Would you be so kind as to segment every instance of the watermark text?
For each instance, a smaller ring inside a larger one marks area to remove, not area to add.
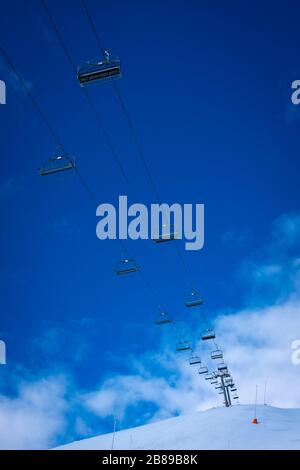
[[[2,340],[0,340],[0,365],[5,365],[6,363],[6,345],[4,341]]]
[[[128,206],[127,196],[119,196],[119,205],[117,209],[113,204],[105,203],[99,205],[95,214],[101,218],[96,227],[96,235],[100,240],[111,239],[117,239],[124,240],[129,238],[133,240],[143,239],[144,240],[151,239],[155,241],[165,241],[169,239],[185,239],[185,250],[199,250],[203,248],[204,244],[204,204],[182,204],[176,203],[169,205],[165,203],[159,204],[151,204],[150,208],[143,204],[137,203]]]
[[[6,85],[4,81],[2,80],[0,80],[0,104],[6,104]]]
[[[293,352],[291,356],[291,360],[294,365],[300,365],[300,340],[294,340],[291,345],[291,347],[293,350]]]

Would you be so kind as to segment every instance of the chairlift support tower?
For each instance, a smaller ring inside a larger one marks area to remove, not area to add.
[[[223,394],[224,398],[224,403],[226,407],[228,407],[232,406],[232,404],[229,390],[230,386],[230,384],[226,384],[225,379],[227,378],[225,377],[230,377],[230,374],[228,372],[224,372],[220,370],[219,370],[214,373],[214,377],[217,379],[220,378],[221,382],[219,388],[222,389]]]

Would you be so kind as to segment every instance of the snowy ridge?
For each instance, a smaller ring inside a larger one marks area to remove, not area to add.
[[[241,405],[229,408],[221,407],[169,419],[142,426],[116,432],[114,442],[114,450],[137,450],[141,449],[152,450],[175,450],[194,449],[198,450],[235,449],[282,449],[300,450],[300,409],[284,409],[261,405],[257,406],[258,425],[252,424],[253,414],[253,405]],[[112,445],[113,433],[74,442],[57,448],[64,450],[110,450]]]

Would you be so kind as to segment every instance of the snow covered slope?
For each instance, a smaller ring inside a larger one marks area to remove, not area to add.
[[[230,408],[215,408],[208,410],[153,423],[143,426],[117,432],[114,441],[114,450],[133,450],[144,449],[149,450],[220,449],[300,449],[300,409],[283,409],[260,405],[256,408],[259,424],[255,425],[251,423],[253,416],[253,406],[243,405]],[[59,449],[99,449],[110,450],[112,445],[112,434],[107,434],[83,440],[59,447]]]

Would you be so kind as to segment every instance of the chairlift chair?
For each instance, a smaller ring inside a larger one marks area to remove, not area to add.
[[[191,350],[191,344],[187,341],[180,341],[179,343],[178,341],[176,348],[177,352],[188,351],[186,350]]]
[[[215,350],[211,352],[211,359],[223,359],[223,352],[220,350]]]
[[[105,50],[104,59],[99,61],[100,60],[90,61],[85,63],[78,67],[77,73],[77,77],[80,84],[83,87],[88,84],[93,83],[104,80],[120,78],[121,76],[120,59],[110,59],[109,53]]]
[[[237,388],[233,387],[232,389],[231,387],[231,392],[236,392],[237,390]]]
[[[198,370],[198,372],[200,375],[208,373],[208,368],[205,366],[200,366]]]
[[[125,275],[139,271],[139,269],[133,259],[125,258],[119,261],[115,269],[115,274],[119,276]]]
[[[212,380],[211,383],[211,385],[215,385],[218,384],[218,380]]]
[[[229,386],[232,386],[233,384],[233,380],[230,376],[229,378],[225,378],[225,384]]]
[[[212,330],[207,330],[203,333],[202,338],[203,341],[214,339],[215,337],[215,332]]]
[[[233,397],[234,401],[235,400],[239,399],[239,397],[240,396],[236,395],[234,396]]]
[[[63,153],[56,151],[54,155],[46,161],[46,162],[43,167],[39,168],[39,172],[41,176],[45,176],[66,171],[75,169],[75,161],[72,157],[65,153]]]
[[[226,371],[227,370],[227,366],[223,361],[221,364],[220,362],[217,366],[218,370],[222,372],[222,371]]]
[[[214,376],[212,375],[214,374],[208,373],[205,375],[205,380],[212,380]]]
[[[218,371],[218,376],[221,377],[226,377],[228,373],[228,370],[226,369],[222,371]]]
[[[192,291],[189,295],[185,303],[185,306],[189,308],[199,306],[203,304],[203,300],[199,294],[195,291]]]
[[[160,233],[154,238],[153,239],[154,242],[158,244],[158,243],[162,243],[170,241],[175,240],[178,238],[178,232],[175,231],[173,225],[166,225],[166,224],[162,226],[162,229]]]
[[[192,356],[191,358],[190,356],[189,363],[190,365],[194,365],[202,363],[201,362],[201,361],[200,357],[196,356]]]
[[[157,325],[169,324],[173,322],[172,321],[169,317],[167,313],[163,312],[162,312],[157,315],[157,316],[154,323]]]

